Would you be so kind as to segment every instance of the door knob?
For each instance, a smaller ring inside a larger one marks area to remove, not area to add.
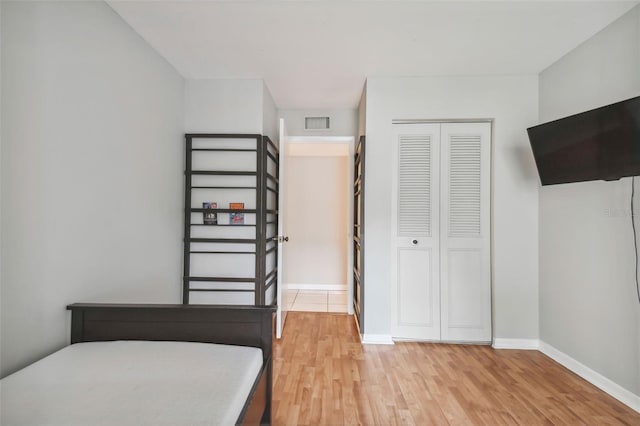
[[[416,245],[418,244],[418,240],[416,239],[414,239],[411,241],[412,245]]]

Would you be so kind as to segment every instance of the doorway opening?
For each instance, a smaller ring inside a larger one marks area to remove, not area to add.
[[[283,270],[283,296],[284,309],[288,311],[327,312],[353,314],[352,274],[353,264],[353,171],[354,137],[327,137],[291,136],[286,139],[284,146],[284,159],[287,172],[280,189],[286,191],[284,223],[289,240],[283,248],[287,261]]]

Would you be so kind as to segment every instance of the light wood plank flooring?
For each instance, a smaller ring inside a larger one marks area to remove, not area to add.
[[[640,415],[537,351],[494,350],[487,346],[454,345],[419,343],[401,343],[391,346],[361,345],[352,319],[346,315],[324,313],[290,312],[282,339],[274,344],[274,387],[272,416],[275,425],[340,425],[344,424],[421,425],[640,425]]]

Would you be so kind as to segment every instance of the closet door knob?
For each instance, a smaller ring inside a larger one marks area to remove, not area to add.
[[[411,242],[412,245],[416,245],[418,244],[418,240],[417,239],[413,239]]]

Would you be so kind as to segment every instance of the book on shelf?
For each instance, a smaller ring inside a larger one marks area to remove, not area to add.
[[[203,212],[203,223],[207,225],[216,225],[218,221],[217,212],[214,210],[217,209],[217,202],[202,202],[203,209],[208,210]]]
[[[231,212],[229,218],[230,224],[235,225],[244,224],[245,220],[244,212]],[[232,210],[243,210],[244,208],[244,203],[234,202],[236,203],[230,203],[228,207]]]

